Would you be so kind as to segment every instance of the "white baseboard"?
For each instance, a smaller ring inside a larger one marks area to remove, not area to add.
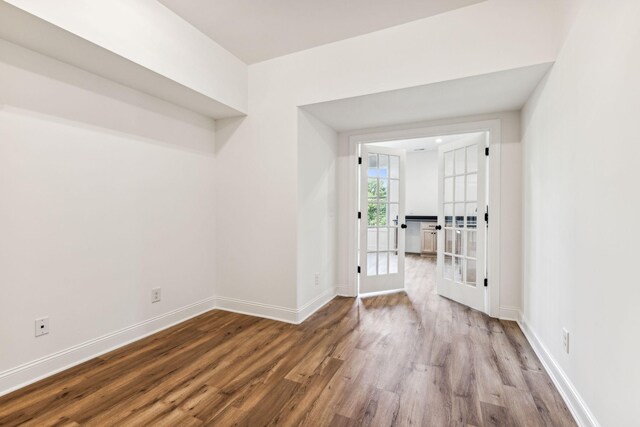
[[[350,297],[355,297],[357,296],[354,292],[351,286],[345,284],[343,285],[337,285],[336,287],[336,291],[337,295],[341,296]]]
[[[254,316],[290,323],[297,324],[297,310],[290,308],[237,299],[224,297],[216,297],[216,308],[227,311]]]
[[[336,289],[334,288],[329,288],[322,293],[297,310],[297,323],[301,323],[321,308],[332,300],[337,296]]]
[[[529,342],[564,400],[579,426],[584,427],[600,427],[600,425],[568,377],[538,337],[529,326],[523,317],[518,323],[525,336]]]
[[[330,301],[337,295],[334,288],[330,288],[298,309],[284,307],[225,297],[216,297],[216,308],[227,311],[270,319],[294,324],[298,324],[302,322]]]
[[[520,322],[522,318],[522,314],[521,309],[517,307],[501,306],[499,310],[499,318],[505,320]]]
[[[91,359],[165,329],[208,311],[214,308],[215,299],[212,297],[177,309],[113,332],[10,369],[0,373],[0,396],[8,393],[67,369]]]

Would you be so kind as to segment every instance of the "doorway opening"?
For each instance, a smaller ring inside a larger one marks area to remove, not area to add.
[[[489,196],[488,151],[491,135],[489,130],[419,136],[404,139],[392,138],[358,143],[359,171],[356,175],[358,196],[357,253],[360,268],[357,280],[358,295],[364,296],[386,292],[433,292],[481,311],[489,312],[489,300],[485,287],[488,269],[488,218]]]

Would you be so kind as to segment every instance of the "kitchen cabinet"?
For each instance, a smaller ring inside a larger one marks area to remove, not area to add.
[[[421,253],[424,255],[436,255],[437,251],[437,232],[435,228],[436,224],[434,223],[421,223]]]

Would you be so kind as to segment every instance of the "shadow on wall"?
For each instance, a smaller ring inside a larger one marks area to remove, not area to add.
[[[214,138],[215,124],[214,120],[129,88],[75,67],[0,39],[0,109],[21,114],[48,116],[47,120],[63,119],[81,127],[95,127],[130,136],[136,136],[145,142],[165,144],[174,148],[214,155]],[[43,77],[53,82],[42,91],[42,85],[36,83]]]

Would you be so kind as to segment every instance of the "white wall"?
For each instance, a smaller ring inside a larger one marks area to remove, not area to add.
[[[640,194],[637,187],[640,152],[637,123],[640,108],[640,2],[633,0],[609,2],[585,0],[572,30],[551,72],[527,104],[523,113],[524,155],[524,294],[526,323],[546,350],[548,357],[555,362],[602,426],[638,425],[637,406],[640,401],[640,365],[638,361],[640,342],[638,337],[640,289],[633,265],[637,264],[640,231],[634,224],[634,213],[640,209]],[[565,354],[561,344],[561,328],[570,330],[570,354]]]
[[[215,193],[214,122],[181,109],[9,43],[0,42],[0,250],[0,393],[8,388],[110,347],[195,313],[192,309],[179,310],[201,302],[200,310],[211,307],[214,290]],[[34,338],[34,318],[50,316],[50,335]],[[22,371],[7,371],[45,356],[41,364]],[[151,305],[151,288],[162,287],[162,301]],[[97,342],[90,341],[121,330],[122,334]],[[69,354],[64,351],[89,341],[89,345]],[[162,315],[160,320],[143,323]]]
[[[156,0],[111,0],[107,1],[43,0],[6,0],[7,2],[142,66],[242,112],[247,110],[247,66],[241,61]]]
[[[430,151],[408,151],[406,157],[405,177],[406,185],[405,189],[406,193],[406,215],[425,215],[436,216],[438,211],[437,205],[438,199],[438,150],[432,150]]]
[[[298,115],[299,136],[298,141],[298,185],[297,262],[297,307],[302,307],[319,297],[326,294],[333,296],[336,282],[337,208],[337,196],[336,167],[338,144],[337,133],[309,113],[299,108]],[[315,273],[320,273],[319,284],[315,284]]]
[[[221,120],[217,122],[216,145],[218,180],[225,183],[217,187],[217,242],[221,250],[217,252],[217,283],[222,297],[253,303],[248,305],[257,309],[296,309],[298,244],[313,245],[313,241],[299,242],[295,225],[298,221],[298,106],[324,101],[407,87],[553,61],[561,43],[559,2],[550,0],[519,2],[508,0],[492,0],[451,12],[249,66],[249,104],[247,118]],[[257,241],[278,242],[251,259],[251,267],[247,268],[246,248],[255,246]],[[255,216],[256,206],[260,206],[261,215]],[[239,222],[243,227],[230,227]]]

